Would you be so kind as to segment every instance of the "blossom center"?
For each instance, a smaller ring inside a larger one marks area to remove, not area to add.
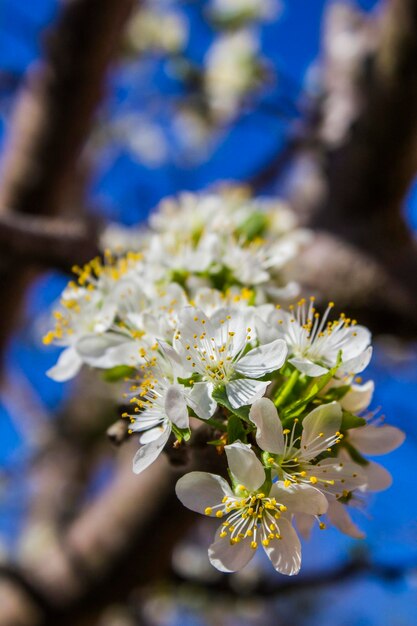
[[[279,523],[282,513],[286,511],[286,506],[280,503],[273,497],[269,497],[262,493],[250,493],[241,498],[234,496],[225,496],[221,504],[216,507],[208,507],[205,512],[210,516],[216,508],[216,517],[221,518],[227,514],[227,518],[222,524],[220,538],[229,537],[230,545],[237,545],[242,539],[251,538],[251,548],[256,549],[260,541],[265,547],[273,540],[281,540]],[[242,492],[247,490],[241,487]]]

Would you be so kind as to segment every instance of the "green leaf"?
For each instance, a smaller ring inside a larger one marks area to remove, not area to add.
[[[227,396],[226,391],[224,387],[219,387],[215,389],[212,395],[213,398],[217,403],[226,408],[233,414],[237,416],[244,421],[252,425],[252,423],[249,419],[249,414],[250,406],[247,405],[242,407],[237,408],[233,408],[230,403]]]
[[[347,411],[343,410],[342,421],[341,426],[341,430],[344,431],[354,428],[357,428],[363,426],[367,423],[365,419]]]
[[[233,414],[228,418],[227,427],[228,443],[231,444],[238,440],[243,441],[241,442],[246,443],[246,433],[241,420],[237,415]]]
[[[351,388],[351,386],[349,385],[341,385],[343,386],[335,387],[329,389],[325,396],[327,400],[332,401],[337,401],[343,398],[348,392]]]
[[[340,352],[335,366],[329,370],[326,374],[320,377],[312,379],[312,382],[306,391],[306,395],[285,409],[283,413],[283,418],[294,418],[301,414],[307,405],[314,400],[314,399],[318,394],[328,383],[334,376],[340,367],[341,361],[341,352]]]
[[[117,382],[126,378],[130,378],[135,374],[137,370],[132,367],[124,365],[119,365],[104,371],[102,375],[103,379],[107,382]]]
[[[255,211],[237,228],[237,234],[244,237],[247,241],[251,241],[258,237],[262,237],[267,229],[268,227],[268,218],[266,214],[259,211]]]

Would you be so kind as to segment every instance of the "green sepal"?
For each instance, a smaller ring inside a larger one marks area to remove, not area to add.
[[[333,401],[338,401],[342,399],[349,391],[352,387],[349,385],[341,385],[343,386],[336,387],[329,389],[325,396],[326,400]]]
[[[190,428],[184,429],[179,428],[174,424],[172,422],[172,431],[176,437],[179,442],[185,441],[185,442],[189,441],[189,440],[191,436],[191,432]]]
[[[341,430],[346,431],[350,429],[357,428],[363,426],[367,423],[365,419],[347,411],[343,410],[342,417]]]
[[[138,371],[134,368],[129,366],[123,365],[118,365],[106,370],[102,374],[102,378],[107,382],[117,382],[126,378],[130,378]]]
[[[226,408],[233,414],[237,416],[244,421],[252,425],[252,423],[249,418],[250,405],[237,408],[233,408],[230,403],[227,396],[226,391],[224,387],[218,387],[212,392],[212,397],[217,403]]]
[[[262,462],[265,468],[266,469],[271,469],[271,466],[268,461],[271,457],[275,457],[274,456],[273,454],[268,452],[269,451],[262,451],[261,458],[262,458]]]
[[[232,414],[228,417],[227,428],[228,444],[231,444],[238,440],[239,440],[243,443],[247,442],[246,432],[243,426],[242,421],[237,415]]]
[[[209,271],[208,274],[214,288],[220,291],[224,292],[230,287],[240,284],[234,274],[230,269],[226,267],[222,267],[219,271]]]
[[[179,377],[177,379],[179,384],[180,384],[186,387],[191,387],[195,382],[199,382],[201,380],[201,376],[197,373],[195,372],[191,376],[187,378],[183,378]]]
[[[265,474],[266,478],[264,482],[260,488],[259,488],[258,492],[264,493],[267,496],[270,492],[272,486],[271,469],[269,468],[264,468],[265,470]]]
[[[219,430],[223,432],[227,432],[227,427],[226,422],[224,422],[220,420],[213,417],[206,420],[207,419],[197,418],[209,425],[213,427],[214,429]]]
[[[170,282],[173,282],[178,284],[184,288],[186,287],[186,281],[189,275],[189,272],[185,270],[180,270],[176,269],[178,270],[172,270],[170,277]]]

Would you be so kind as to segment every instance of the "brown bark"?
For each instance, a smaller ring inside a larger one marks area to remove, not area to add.
[[[134,5],[134,0],[68,0],[63,5],[57,22],[46,38],[44,58],[30,67],[17,102],[5,149],[0,176],[0,217],[3,216],[3,224],[12,220],[10,213],[34,216],[60,216],[69,214],[76,222],[82,216],[83,206],[81,197],[70,200],[74,192],[79,157],[92,124],[93,116],[104,90],[106,74],[121,37],[121,31]],[[16,317],[28,277],[27,266],[40,259],[10,257],[10,245],[3,250],[0,259],[0,279],[2,300],[7,309],[0,332],[0,346],[4,346]],[[20,216],[20,228],[27,232],[32,222],[25,228]],[[92,242],[92,256],[96,252]]]

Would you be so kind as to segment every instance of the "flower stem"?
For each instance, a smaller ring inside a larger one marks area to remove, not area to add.
[[[294,370],[290,376],[275,397],[274,402],[275,406],[277,407],[281,406],[291,392],[294,386],[298,380],[300,373],[298,370]]]
[[[204,419],[194,414],[194,417],[218,430],[222,431],[223,432],[227,432],[227,426],[225,422],[219,419],[212,417],[208,419]]]

